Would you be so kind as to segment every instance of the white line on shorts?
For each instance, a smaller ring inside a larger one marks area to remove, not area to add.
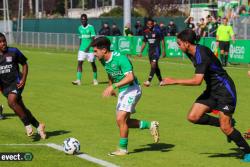
[[[79,154],[74,156],[77,156],[79,158],[84,159],[91,162],[102,166],[109,167],[118,167],[118,166],[109,162],[99,159],[83,153]],[[4,146],[45,146],[61,151],[63,151],[63,147],[57,144],[53,143],[48,143],[46,144],[0,144],[1,147],[1,145]]]

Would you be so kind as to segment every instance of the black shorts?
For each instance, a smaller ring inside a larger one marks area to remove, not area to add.
[[[230,95],[226,96],[213,95],[211,92],[206,90],[196,99],[195,103],[198,103],[203,104],[209,107],[210,107],[211,110],[218,110],[226,114],[230,115],[234,113],[236,106],[236,99],[234,100]]]
[[[21,96],[23,89],[24,88],[18,89],[16,83],[17,82],[13,82],[13,83],[8,86],[9,87],[4,87],[2,91],[3,95],[7,98],[10,93],[17,94],[18,97],[22,97]]]
[[[154,48],[155,49],[149,49],[149,58],[150,62],[157,62],[159,60],[161,53],[161,51]]]
[[[219,41],[219,46],[220,50],[224,50],[224,52],[229,52],[230,44],[230,42],[228,41]]]

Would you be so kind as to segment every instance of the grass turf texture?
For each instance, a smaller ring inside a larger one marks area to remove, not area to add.
[[[0,99],[5,106],[4,111],[8,118],[0,121],[1,131],[0,140],[0,144],[21,143],[33,144],[44,143],[50,143],[62,144],[63,140],[68,137],[75,137],[81,142],[81,151],[97,158],[102,159],[120,166],[140,166],[145,167],[150,166],[192,167],[197,166],[207,166],[220,167],[225,164],[228,167],[240,166],[247,165],[240,161],[238,151],[233,143],[226,143],[226,137],[221,133],[220,129],[208,126],[193,125],[186,120],[187,113],[195,99],[199,96],[205,87],[204,83],[199,87],[170,86],[164,87],[159,87],[156,75],[153,81],[152,86],[148,88],[143,87],[143,95],[137,106],[137,113],[131,117],[146,120],[156,120],[160,122],[160,143],[153,145],[153,140],[148,130],[131,129],[129,137],[129,155],[124,157],[108,157],[107,153],[115,150],[119,140],[119,132],[115,120],[115,108],[117,99],[113,97],[107,98],[102,98],[102,92],[106,87],[107,76],[101,64],[97,61],[98,71],[98,79],[101,84],[97,86],[93,86],[92,81],[92,72],[89,62],[84,62],[83,81],[81,86],[72,86],[71,81],[76,79],[76,53],[43,50],[35,49],[21,48],[21,50],[28,58],[29,70],[29,74],[25,89],[23,93],[24,102],[38,120],[46,123],[46,128],[49,138],[43,141],[38,138],[27,138],[24,133],[24,128],[21,122],[7,106],[6,99],[2,96]],[[0,152],[32,152],[34,157],[33,161],[29,162],[0,162],[1,166],[74,166],[96,166],[96,165],[73,156],[68,156],[61,152],[42,146],[0,146]],[[249,91],[250,80],[247,76],[247,67],[234,68],[228,67],[227,70],[234,80],[237,88],[238,96],[238,105],[234,116],[237,121],[237,128],[242,132],[246,131],[249,127],[249,109],[248,105],[250,96],[250,89]],[[183,78],[192,77],[194,70],[188,59],[165,59],[160,60],[160,67],[163,76],[167,76]],[[149,72],[149,64],[147,58],[132,58],[135,73],[141,83],[146,80]]]

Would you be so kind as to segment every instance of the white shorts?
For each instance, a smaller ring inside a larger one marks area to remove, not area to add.
[[[132,113],[136,112],[135,111],[135,107],[140,98],[142,94],[141,87],[139,85],[135,85],[128,88],[128,89],[124,91],[119,93],[117,105],[116,109],[117,113],[119,111],[124,111]]]
[[[87,58],[88,62],[94,62],[95,61],[95,57],[93,53],[89,53],[82,51],[78,51],[78,61],[85,61]]]

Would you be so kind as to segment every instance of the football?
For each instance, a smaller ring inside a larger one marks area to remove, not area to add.
[[[70,155],[78,153],[80,150],[80,142],[76,139],[71,137],[66,139],[65,139],[63,143],[63,149],[66,154],[70,154]]]

